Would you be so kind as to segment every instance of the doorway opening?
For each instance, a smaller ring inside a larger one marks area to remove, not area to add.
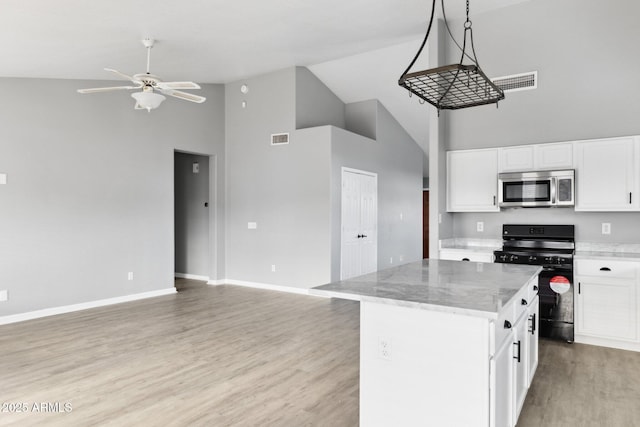
[[[214,158],[204,155],[175,151],[174,156],[174,276],[176,280],[176,287],[179,291],[186,279],[194,286],[197,282],[207,283],[215,272],[214,252],[212,243],[215,239],[215,197],[211,190],[215,187],[215,165]]]

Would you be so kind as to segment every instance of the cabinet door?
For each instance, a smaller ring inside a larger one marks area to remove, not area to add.
[[[519,147],[499,148],[499,172],[512,172],[529,171],[534,169],[534,146],[523,146]]]
[[[528,390],[528,354],[529,350],[528,323],[528,317],[525,312],[515,324],[513,367],[514,365],[514,412],[513,418],[516,423],[522,407]]]
[[[513,389],[513,339],[514,335],[512,332],[508,338],[504,340],[502,345],[491,360],[491,414],[490,425],[493,427],[510,427],[514,425],[513,418]]]
[[[447,152],[447,212],[468,212],[499,211],[497,200],[497,149],[488,149],[486,150],[468,150]]]
[[[539,330],[538,332],[539,320],[539,298],[537,295],[530,305],[528,311],[528,356],[527,383],[530,388],[531,383],[538,365],[538,360],[539,356],[538,352]]]
[[[638,210],[640,198],[640,194],[636,194],[638,185],[638,174],[637,144],[633,137],[626,138],[613,138],[604,140],[584,141],[576,142],[576,211],[621,211]]]
[[[627,280],[604,279],[596,277],[583,276],[578,278],[577,320],[576,328],[580,334],[589,335],[602,338],[636,341],[638,337],[637,333],[638,325],[636,285],[635,279]]]
[[[536,170],[544,169],[548,170],[557,169],[574,169],[573,152],[573,143],[569,142],[567,143],[539,144],[534,146],[534,166]]]

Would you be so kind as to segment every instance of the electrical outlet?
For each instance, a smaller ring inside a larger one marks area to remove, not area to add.
[[[609,223],[602,223],[602,234],[605,235],[610,235],[611,233],[611,224]]]
[[[402,256],[401,254],[399,257],[399,262],[403,262],[404,258],[403,254]]]
[[[390,257],[390,264],[393,264],[393,257]]]
[[[403,215],[403,213],[400,213],[400,221],[402,222],[404,218]]]
[[[128,272],[127,280],[131,281],[134,280],[134,273],[132,272]]]
[[[392,360],[392,344],[390,339],[385,337],[380,337],[378,345],[378,357],[385,360]]]
[[[477,224],[477,232],[483,232],[484,230],[484,223],[482,221],[478,221]]]
[[[0,176],[0,185],[4,185],[7,184],[7,174],[3,173],[1,173]]]
[[[0,302],[8,301],[8,290],[0,290]]]
[[[248,222],[248,229],[257,229],[257,223],[255,222]]]
[[[272,272],[276,272],[276,265],[271,265],[271,270]]]
[[[193,164],[193,168],[192,170],[194,174],[198,174],[199,172],[199,163],[195,162]]]

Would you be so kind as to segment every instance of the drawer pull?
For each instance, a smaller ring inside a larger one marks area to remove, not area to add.
[[[470,259],[465,257],[465,258],[462,259],[462,261],[470,261]]]
[[[523,299],[521,301],[521,305],[525,306],[529,304],[528,303],[527,300]]]
[[[536,285],[534,285],[533,288],[534,291],[538,291],[538,286]]]
[[[510,329],[512,328],[512,324],[507,320],[505,320],[504,323],[504,328],[506,329]]]
[[[521,361],[521,342],[520,340],[516,343],[513,344],[517,346],[517,355],[512,358],[515,358],[519,364]]]
[[[600,271],[610,271],[612,270],[608,267],[602,267],[601,266]]]

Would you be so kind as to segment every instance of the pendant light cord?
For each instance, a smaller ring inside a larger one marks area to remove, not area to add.
[[[425,46],[432,27],[432,25],[435,13],[436,0],[433,0],[431,14],[427,31],[420,47],[415,56],[409,65],[400,77],[401,80],[409,71],[413,66],[422,52]]]

